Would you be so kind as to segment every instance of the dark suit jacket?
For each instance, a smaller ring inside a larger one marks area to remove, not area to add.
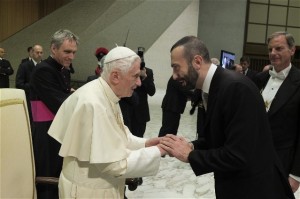
[[[182,85],[179,81],[175,80],[171,76],[168,82],[166,92],[164,97],[162,103],[161,107],[163,112],[162,117],[162,126],[160,129],[159,133],[159,137],[161,137],[169,133],[175,134],[176,136],[179,125],[181,114],[184,112],[188,98],[190,98],[193,94],[192,90],[191,92],[192,87],[186,86],[182,86]]]
[[[133,125],[135,121],[133,121],[133,112],[134,108],[138,103],[138,97],[135,91],[134,91],[131,97],[125,97],[120,99],[119,104],[121,109],[124,122],[124,124],[128,127],[131,132],[133,131],[132,126]]]
[[[30,120],[32,122],[31,108],[30,99],[30,81],[32,72],[35,67],[33,61],[25,61],[27,62],[22,62],[19,66],[16,76],[16,88],[23,89],[25,92],[26,96],[27,104]],[[32,123],[31,126],[33,125]]]
[[[277,152],[284,166],[287,175],[289,174],[293,174],[300,177],[300,71],[296,67],[292,66],[291,70],[277,92],[268,112],[269,121],[273,135],[274,144]],[[257,74],[255,82],[261,90],[265,87],[270,77],[268,71]]]
[[[20,64],[18,70],[17,69],[16,80],[16,88],[22,89],[25,91],[27,99],[28,101],[30,98],[30,81],[32,72],[35,67],[33,61],[28,61]]]
[[[190,153],[188,158],[191,166],[196,176],[214,171],[216,199],[263,199],[270,198],[275,199],[290,198],[294,197],[287,180],[284,176],[283,171],[275,152],[272,141],[272,137],[268,120],[263,101],[258,89],[252,81],[247,78],[218,67],[211,81],[208,99],[206,120],[204,130],[205,140],[197,140],[193,142],[195,149]]]
[[[13,68],[11,66],[10,62],[7,60],[3,59],[1,60],[0,61],[0,88],[9,88],[9,76],[13,74],[14,72]]]
[[[28,61],[31,61],[28,56],[27,58],[25,58],[21,60],[21,64]]]
[[[192,97],[193,93],[191,90],[193,89],[192,87],[188,86],[182,86],[182,84],[178,81],[173,79],[172,76],[171,76],[168,82],[166,92],[162,102],[161,108],[164,110],[168,111],[182,114],[184,112],[188,98]]]
[[[246,76],[252,80],[253,80],[253,79],[257,73],[257,72],[249,68],[248,69],[248,70],[245,76]]]
[[[145,78],[142,82],[141,86],[136,88],[135,90],[139,98],[139,102],[137,106],[135,107],[134,112],[134,116],[136,121],[140,123],[145,123],[149,121],[150,121],[150,116],[148,102],[148,95],[151,96],[152,96],[155,94],[156,90],[154,82],[153,72],[152,69],[146,67],[146,70],[147,78]]]

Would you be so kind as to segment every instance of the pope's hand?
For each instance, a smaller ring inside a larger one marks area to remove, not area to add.
[[[151,138],[146,141],[145,146],[146,147],[155,146],[159,144],[162,138],[163,137],[154,137],[156,138]]]

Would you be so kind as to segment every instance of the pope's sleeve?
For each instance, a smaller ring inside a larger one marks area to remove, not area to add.
[[[117,161],[119,162],[100,164],[95,164],[97,168],[101,173],[105,173],[116,177],[123,178],[129,178],[149,176],[155,175],[158,171],[160,162],[160,152],[158,148],[159,147],[154,146],[152,147],[142,148],[138,150],[131,151],[129,152],[129,156],[125,160]]]
[[[128,143],[127,148],[131,150],[135,150],[137,149],[144,148],[145,146],[146,139],[145,138],[141,138],[133,135],[125,125],[125,127],[127,135]]]
[[[131,151],[127,159],[127,169],[125,173],[122,177],[135,177],[150,176],[154,175],[158,172],[161,156],[159,149],[155,146],[151,146],[153,147],[142,148],[138,150]]]

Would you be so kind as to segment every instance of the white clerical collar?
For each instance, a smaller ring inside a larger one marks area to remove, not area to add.
[[[217,67],[215,64],[211,64],[206,76],[203,83],[202,90],[203,92],[208,94],[209,92],[210,85],[214,74],[217,68]]]
[[[34,64],[35,67],[37,63],[34,59],[31,59]]]
[[[1,56],[0,59],[1,60],[2,60]]]
[[[117,103],[118,103],[120,99],[119,99],[108,84],[104,79],[100,76],[99,80],[103,87],[107,96],[112,102],[116,104]]]

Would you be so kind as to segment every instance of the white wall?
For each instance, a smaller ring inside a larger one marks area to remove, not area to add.
[[[238,64],[240,58],[243,54],[244,35],[246,14],[247,0],[200,0],[199,15],[198,37],[205,42],[210,52],[210,56],[213,57],[220,58],[220,52],[222,49],[235,53],[237,62]]]
[[[198,26],[198,16],[199,0],[193,0],[190,4],[181,14],[155,42],[145,54],[146,66],[153,69],[155,82],[157,88],[165,89],[168,81],[172,73],[170,58],[170,50],[173,44],[183,37],[189,35],[193,35],[197,36]]]

